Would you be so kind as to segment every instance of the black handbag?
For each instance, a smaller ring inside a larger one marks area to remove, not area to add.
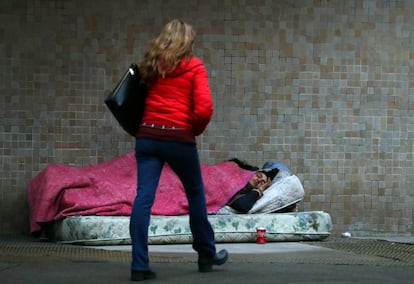
[[[140,75],[138,66],[135,64],[131,64],[127,71],[112,92],[107,97],[104,101],[107,106],[123,129],[130,135],[135,137],[143,116],[145,105],[145,100],[147,92],[147,87]]]

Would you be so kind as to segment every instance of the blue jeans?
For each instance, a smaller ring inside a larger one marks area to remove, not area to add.
[[[141,271],[150,270],[149,266],[148,247],[148,231],[150,219],[151,209],[154,202],[156,191],[164,163],[167,162],[181,180],[187,196],[189,208],[189,218],[190,226],[193,238],[193,249],[203,256],[213,256],[216,252],[214,236],[214,232],[207,217],[206,202],[204,192],[204,187],[197,148],[195,143],[171,141],[166,141],[140,137],[136,139],[135,152],[137,163],[137,173],[138,179],[137,194],[134,201],[130,223],[130,231],[132,242],[132,260],[131,269]]]

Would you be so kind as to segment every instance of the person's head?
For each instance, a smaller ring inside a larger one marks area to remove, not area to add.
[[[248,183],[251,187],[255,188],[259,188],[259,187],[270,183],[270,179],[266,174],[266,173],[262,171],[259,171],[255,173],[249,181]]]
[[[183,58],[188,58],[192,55],[194,40],[196,34],[192,26],[182,20],[174,19],[166,24],[158,36],[151,41],[149,47],[145,53],[143,62],[140,65],[142,76],[146,79],[158,76],[165,76],[166,73],[175,69],[179,64]]]
[[[265,185],[270,186],[271,182],[274,178],[276,175],[278,171],[278,169],[273,169],[267,171],[263,170],[257,171],[249,181],[248,184],[254,188],[258,188],[261,186]]]
[[[181,20],[176,19],[167,23],[164,27],[158,37],[154,41],[156,47],[165,52],[161,53],[165,56],[164,60],[168,60],[170,57],[174,60],[176,58],[182,58],[191,55],[193,49],[193,45],[195,36],[195,32],[191,25]]]
[[[264,188],[264,189],[268,187],[272,184],[272,180],[274,177],[274,175],[269,175],[269,173],[267,172],[262,171],[258,171],[251,177],[248,184],[252,187],[255,188]]]

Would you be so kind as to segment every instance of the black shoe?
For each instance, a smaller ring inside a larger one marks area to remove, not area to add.
[[[200,255],[199,254],[198,263],[199,272],[211,272],[212,270],[212,265],[221,265],[225,263],[228,259],[228,253],[227,251],[223,249],[217,253],[212,257],[208,257]]]
[[[148,271],[136,271],[132,270],[131,273],[131,281],[144,281],[142,280],[152,279],[156,278],[156,273],[150,270]]]

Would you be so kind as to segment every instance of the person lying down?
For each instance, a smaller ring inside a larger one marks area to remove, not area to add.
[[[282,178],[291,176],[289,169],[283,164],[275,162],[267,162],[261,169],[250,165],[236,158],[233,158],[228,161],[236,163],[240,168],[253,171],[256,171],[247,184],[241,189],[227,202],[226,206],[219,210],[218,214],[223,213],[253,213],[255,212],[250,212],[256,203],[263,197],[266,190],[270,188],[274,184],[276,188],[278,182],[280,182]],[[301,199],[301,195],[303,198],[303,189],[300,184],[294,184],[290,183],[291,191],[290,193],[294,193],[293,199],[287,199],[284,205],[282,201],[279,207],[275,203],[275,211],[269,213],[279,213],[292,212],[297,210],[297,204]],[[284,194],[279,191],[280,196]],[[290,198],[290,196],[286,196],[286,198]],[[283,196],[278,201],[280,202]]]

